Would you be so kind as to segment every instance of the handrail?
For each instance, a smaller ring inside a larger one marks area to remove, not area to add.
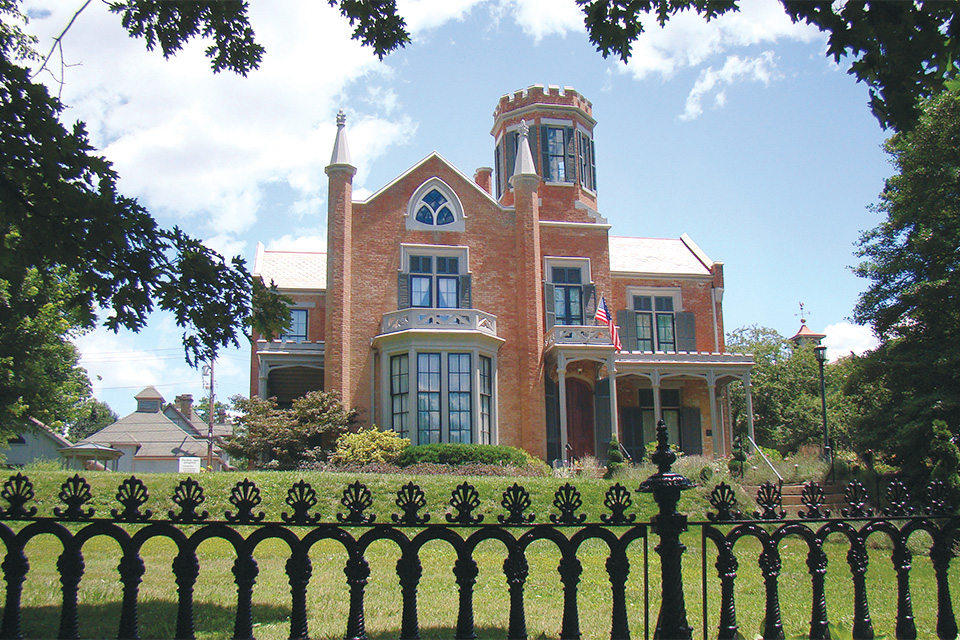
[[[781,485],[784,481],[784,479],[775,468],[767,457],[762,451],[755,441],[748,435],[746,436],[756,451],[760,454],[762,458],[778,478]]]

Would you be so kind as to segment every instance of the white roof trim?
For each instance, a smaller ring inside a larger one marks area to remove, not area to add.
[[[492,195],[480,187],[476,182],[461,171],[437,152],[433,151],[425,157],[369,196],[364,200],[353,200],[355,204],[366,205],[396,184],[431,159],[435,157],[442,162],[462,178],[479,193],[483,194],[491,204],[495,205],[502,210],[505,209]]]

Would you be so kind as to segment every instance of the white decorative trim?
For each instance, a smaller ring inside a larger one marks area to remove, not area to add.
[[[544,279],[548,282],[552,282],[550,269],[553,267],[574,267],[581,269],[581,284],[589,284],[593,282],[592,276],[590,259],[581,257],[564,257],[544,256]]]

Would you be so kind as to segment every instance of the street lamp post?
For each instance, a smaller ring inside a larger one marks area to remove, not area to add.
[[[827,414],[825,392],[825,384],[824,369],[826,361],[826,346],[819,345],[814,348],[816,358],[819,364],[820,386],[820,390],[822,409],[822,425],[823,447],[823,459],[828,462],[832,461],[832,454],[829,440],[827,418]]]

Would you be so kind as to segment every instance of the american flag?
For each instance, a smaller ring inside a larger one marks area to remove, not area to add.
[[[622,346],[618,332],[617,327],[613,319],[609,313],[603,297],[601,297],[595,313],[595,322],[598,324],[606,324],[609,328],[613,345],[617,351],[622,351]]]

